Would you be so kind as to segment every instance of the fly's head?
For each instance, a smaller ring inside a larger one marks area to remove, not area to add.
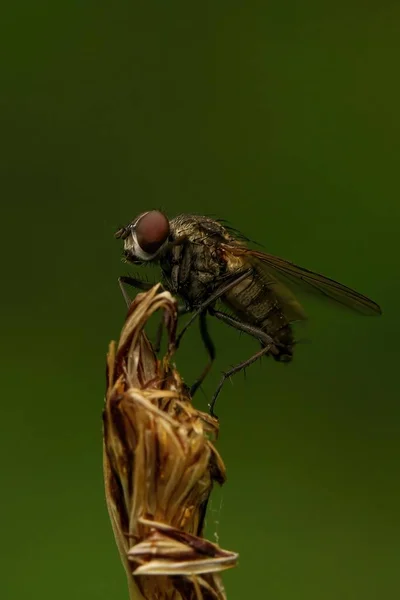
[[[115,237],[124,241],[124,255],[127,262],[138,264],[150,261],[157,260],[168,241],[170,233],[170,224],[168,219],[161,211],[153,210],[141,214],[134,219],[130,224],[120,229],[115,233]]]

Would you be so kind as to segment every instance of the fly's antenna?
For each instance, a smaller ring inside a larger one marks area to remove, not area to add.
[[[127,226],[123,226],[118,229],[115,233],[114,236],[116,239],[120,239],[124,240],[128,237],[131,230],[131,226],[129,225]]]

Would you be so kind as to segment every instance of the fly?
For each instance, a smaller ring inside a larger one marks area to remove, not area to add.
[[[158,263],[162,269],[164,286],[172,293],[180,297],[184,303],[179,309],[180,314],[191,313],[191,317],[181,331],[177,339],[177,346],[185,331],[194,320],[199,316],[200,333],[209,357],[206,367],[191,388],[192,396],[204,380],[215,359],[215,347],[207,328],[207,316],[211,315],[231,326],[254,337],[261,344],[261,350],[223,374],[209,406],[213,416],[217,397],[226,379],[248,366],[265,354],[277,361],[291,362],[295,345],[292,322],[307,319],[304,310],[291,289],[297,285],[318,295],[332,300],[359,313],[370,316],[382,314],[380,306],[367,297],[331,279],[273,255],[249,248],[245,237],[222,222],[205,216],[182,214],[170,220],[161,211],[153,210],[141,214],[125,227],[118,230],[114,236],[123,239],[125,261],[133,264]],[[125,284],[144,290],[149,289],[153,284],[131,277],[120,277],[119,281],[126,301],[131,303],[125,289]],[[217,301],[222,301],[231,314],[221,311]]]

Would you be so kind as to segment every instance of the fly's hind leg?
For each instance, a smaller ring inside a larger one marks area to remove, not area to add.
[[[266,333],[261,329],[255,326],[244,323],[237,319],[220,311],[210,308],[208,313],[223,321],[238,330],[249,334],[257,339],[262,345],[261,349],[248,359],[240,363],[228,371],[224,373],[220,381],[209,405],[210,412],[211,416],[217,418],[214,411],[216,401],[226,379],[244,369],[266,354],[276,352],[278,344]]]
[[[237,318],[231,316],[223,312],[210,307],[209,309],[209,313],[219,319],[223,321],[234,328],[249,334],[259,340],[263,345],[267,345],[271,347],[280,345],[274,341],[273,338],[260,328],[256,326],[242,322]]]
[[[240,363],[232,368],[228,371],[223,373],[222,377],[217,387],[215,392],[209,405],[210,415],[215,418],[218,418],[214,411],[215,406],[217,398],[224,384],[226,379],[230,378],[233,375],[244,369],[269,352],[272,349],[268,346],[262,348],[250,358]]]

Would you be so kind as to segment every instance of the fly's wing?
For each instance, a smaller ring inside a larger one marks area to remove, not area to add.
[[[222,244],[225,251],[234,256],[246,258],[258,269],[263,271],[265,280],[271,279],[271,287],[277,297],[283,305],[287,305],[292,314],[298,312],[297,318],[305,318],[304,311],[284,282],[290,286],[297,285],[306,291],[328,298],[350,309],[367,316],[380,315],[382,311],[379,305],[367,297],[344,285],[322,275],[270,254],[238,246],[227,244]]]

